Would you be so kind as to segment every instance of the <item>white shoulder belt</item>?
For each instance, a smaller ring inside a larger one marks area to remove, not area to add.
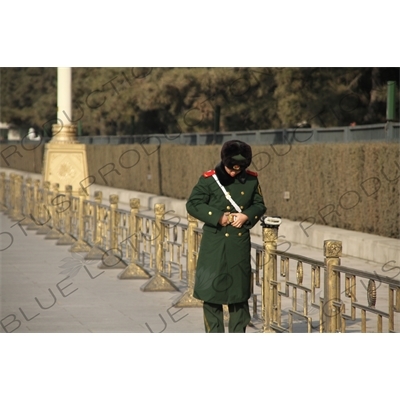
[[[213,175],[212,175],[215,180],[223,192],[228,201],[230,202],[238,213],[241,213],[242,211],[240,208],[228,193],[224,187],[220,182],[215,172]]]

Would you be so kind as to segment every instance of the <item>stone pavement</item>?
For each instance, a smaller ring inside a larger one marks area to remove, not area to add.
[[[69,246],[56,245],[55,241],[45,239],[43,235],[37,235],[35,231],[29,231],[12,221],[1,212],[0,259],[0,288],[1,306],[0,311],[1,319],[0,332],[72,332],[111,332],[115,333],[126,332],[148,333],[153,332],[203,332],[202,310],[200,308],[186,309],[171,307],[172,301],[180,294],[175,292],[142,292],[140,288],[147,280],[119,280],[116,275],[122,270],[101,270],[97,268],[99,261],[87,261],[82,258],[85,254],[68,252]]]

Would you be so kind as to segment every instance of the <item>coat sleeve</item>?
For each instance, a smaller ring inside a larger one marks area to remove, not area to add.
[[[206,178],[202,176],[197,183],[193,189],[191,194],[186,204],[186,209],[189,214],[194,217],[208,225],[216,227],[220,218],[223,214],[223,212],[217,208],[209,206],[210,196],[210,191],[209,184],[207,180],[211,178]]]
[[[251,206],[245,209],[244,212],[248,217],[248,222],[247,220],[243,227],[250,229],[257,224],[260,219],[266,212],[266,207],[264,202],[262,193],[261,188],[257,179],[254,189],[252,202]]]

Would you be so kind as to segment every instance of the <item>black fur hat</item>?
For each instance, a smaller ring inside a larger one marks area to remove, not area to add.
[[[227,167],[231,169],[237,165],[244,169],[248,167],[251,163],[252,159],[252,152],[251,147],[247,144],[239,140],[232,140],[224,143],[221,150],[221,159],[223,164]]]

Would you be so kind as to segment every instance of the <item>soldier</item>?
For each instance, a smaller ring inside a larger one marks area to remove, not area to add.
[[[195,277],[194,297],[203,301],[204,322],[206,332],[224,332],[223,311],[222,305],[227,303],[229,311],[229,332],[245,332],[250,319],[248,300],[250,296],[251,280],[251,268],[250,253],[251,249],[250,230],[260,219],[266,210],[256,172],[247,169],[252,159],[252,151],[250,146],[240,140],[232,140],[223,144],[221,151],[221,162],[212,170],[203,173],[193,190],[186,204],[187,212],[204,223],[203,231]]]

